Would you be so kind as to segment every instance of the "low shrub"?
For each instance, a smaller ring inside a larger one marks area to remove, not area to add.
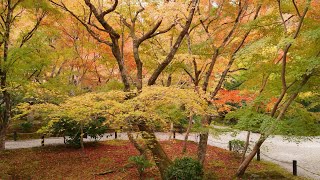
[[[184,158],[179,158],[175,160],[173,164],[166,170],[166,174],[165,176],[166,180],[175,180],[179,179],[184,180],[199,180],[203,179],[203,168],[200,163],[200,162],[189,157],[182,157]]]
[[[238,153],[238,154],[243,153],[243,152],[245,148],[245,141],[240,140],[236,139],[233,139],[235,140],[232,140],[228,143],[230,144],[228,145],[232,147],[228,147],[232,150],[231,151]]]
[[[146,169],[152,166],[152,164],[145,156],[141,155],[139,156],[131,156],[129,159],[129,161],[133,163],[137,169],[139,173],[140,178],[141,180],[144,173],[145,169]]]
[[[48,133],[57,136],[62,136],[66,137],[65,142],[67,144],[76,147],[80,147],[80,123],[74,120],[65,118],[62,118],[58,121],[54,122],[41,130],[41,133]],[[107,126],[103,125],[105,118],[100,118],[92,119],[90,122],[84,125],[83,130],[84,134],[89,136],[95,139],[97,139],[102,136],[106,132],[107,128]]]

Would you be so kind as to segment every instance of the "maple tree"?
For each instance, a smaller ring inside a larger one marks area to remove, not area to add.
[[[18,0],[7,0],[0,3],[1,19],[0,25],[2,26],[0,34],[1,38],[0,42],[2,55],[0,60],[1,92],[1,105],[0,109],[1,113],[0,118],[0,149],[4,149],[6,132],[11,118],[11,112],[15,97],[11,96],[22,85],[21,77],[25,77],[29,80],[39,71],[38,67],[45,64],[38,60],[43,52],[39,50],[37,52],[37,47],[40,49],[42,45],[32,39],[35,35],[43,20],[52,10],[46,1]],[[30,17],[29,24],[22,24],[22,23],[26,17]],[[18,71],[19,67],[23,69],[22,71]],[[21,27],[21,30],[15,27]],[[36,60],[34,62],[30,59]],[[41,37],[37,38],[41,40]],[[18,79],[21,80],[14,81]]]
[[[83,141],[83,125],[92,122],[95,118],[106,117],[105,124],[114,129],[121,129],[125,131],[133,131],[137,129],[141,132],[147,148],[152,152],[153,158],[160,171],[162,177],[164,177],[165,169],[171,164],[171,160],[167,156],[165,152],[156,138],[154,132],[155,128],[168,129],[170,123],[177,123],[179,119],[187,117],[191,114],[204,116],[207,113],[214,113],[213,111],[202,98],[199,98],[198,94],[190,90],[171,87],[150,87],[146,89],[137,96],[133,93],[119,91],[115,91],[95,93],[89,93],[69,98],[64,102],[58,105],[42,104],[32,106],[32,109],[44,115],[44,117],[51,119],[47,127],[41,131],[52,128],[55,122],[67,119],[74,120],[80,124],[81,140],[81,147],[84,148]],[[140,146],[136,144],[135,146]]]

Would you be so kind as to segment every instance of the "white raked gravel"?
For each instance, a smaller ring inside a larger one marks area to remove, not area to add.
[[[292,173],[292,160],[297,160],[298,165],[308,170],[317,174],[320,174],[320,137],[316,138],[311,141],[305,141],[298,143],[293,142],[289,142],[285,140],[280,136],[275,136],[267,139],[267,140],[263,145],[261,149],[261,159],[271,161],[275,163],[280,165],[285,168]],[[235,137],[228,133],[221,135],[218,137],[209,136],[208,144],[214,146],[219,147],[224,149],[228,149],[228,142],[233,139],[246,140],[246,132],[240,132]],[[33,140],[13,141],[6,141],[6,149],[15,149],[37,147],[41,146],[41,139],[37,139]],[[298,175],[304,176],[313,179],[320,180],[320,176],[311,173],[299,167],[298,168]],[[45,145],[63,144],[63,138],[45,138]],[[158,140],[165,140],[169,139],[169,133],[156,133]],[[193,133],[189,135],[189,140],[198,141],[198,135]],[[107,138],[106,136],[111,134],[106,134],[99,140],[102,141],[114,139],[114,135]],[[118,133],[118,139],[128,139],[125,133]],[[252,134],[250,141],[254,142],[260,136],[257,134]],[[184,140],[184,134],[180,134],[176,133],[176,139]],[[94,139],[88,138],[84,141],[94,141]]]

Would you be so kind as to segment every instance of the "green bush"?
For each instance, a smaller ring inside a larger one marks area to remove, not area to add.
[[[193,159],[189,157],[185,157],[183,158],[179,158],[174,161],[173,165],[172,165],[166,170],[166,174],[165,178],[168,180],[199,180],[203,179],[203,169],[199,161]]]
[[[34,125],[30,122],[24,122],[20,123],[20,125],[22,132],[26,132],[24,133],[30,132],[33,126]]]
[[[62,136],[66,137],[66,144],[76,147],[80,147],[80,134],[81,136],[80,129],[80,123],[74,120],[65,118],[61,118],[59,121],[55,122],[48,127],[46,127],[48,133],[58,136]],[[102,136],[106,132],[107,128],[107,127],[102,124],[105,120],[105,118],[97,118],[92,120],[89,123],[85,124],[83,128],[83,132],[87,135],[95,139],[96,139]]]
[[[129,159],[130,162],[134,163],[134,164],[137,169],[139,173],[140,179],[142,179],[143,174],[146,168],[148,168],[152,166],[152,164],[145,156],[141,155],[139,156],[131,156]]]
[[[233,140],[232,139],[229,143],[229,147],[231,144],[231,149],[232,151],[237,153],[239,154],[243,152],[245,148],[245,141],[240,140],[236,139]]]

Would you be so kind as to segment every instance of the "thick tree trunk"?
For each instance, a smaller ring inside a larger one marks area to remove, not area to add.
[[[10,94],[7,90],[7,70],[0,68],[0,80],[1,78],[0,87],[1,85],[3,99],[1,104],[0,125],[0,150],[4,150],[5,146],[5,138],[8,125],[10,120],[11,110],[11,98]],[[3,55],[3,62],[0,63],[2,63],[8,61],[9,49],[9,44],[10,34],[12,19],[12,15],[14,8],[11,8],[11,1],[8,1],[8,6],[9,8],[6,15],[5,26],[4,40]]]
[[[198,154],[198,159],[202,166],[204,164],[207,148],[207,143],[209,135],[209,133],[207,132],[205,133],[201,133],[200,136],[200,141],[199,141],[197,153],[198,153],[197,156]]]
[[[0,115],[0,150],[4,150],[5,146],[5,142],[7,129],[10,119],[11,107],[11,100],[10,95],[5,89],[2,93],[3,97],[3,100],[2,111]],[[4,89],[6,88],[6,75],[5,73],[1,73],[1,88]]]
[[[138,143],[134,138],[132,134],[133,133],[128,132],[127,133],[129,140],[139,152],[141,156],[142,155],[145,155],[146,153],[146,149],[140,145]]]
[[[142,72],[143,64],[140,58],[139,53],[139,49],[138,51],[139,45],[136,43],[134,43],[133,46],[133,51],[135,62],[137,67],[137,71],[136,78],[137,78],[136,82],[136,86],[139,92],[142,88]]]
[[[242,177],[244,174],[250,163],[256,154],[258,150],[266,139],[268,138],[263,136],[262,136],[261,135],[259,139],[256,143],[253,149],[249,154],[244,160],[239,167],[236,174],[238,178],[239,177]]]
[[[138,125],[139,129],[142,133],[142,137],[145,139],[147,147],[151,152],[153,156],[153,158],[160,172],[162,179],[166,178],[165,177],[165,172],[168,167],[172,164],[172,161],[170,160],[165,152],[162,147],[157,140],[155,135],[153,131],[146,125],[147,124],[143,122]]]
[[[200,139],[199,141],[197,153],[199,162],[200,162],[202,166],[203,164],[204,163],[207,149],[207,142],[209,137],[209,133],[207,129],[205,132],[201,132],[200,135]],[[209,125],[211,124],[211,120],[209,116],[205,116],[203,121],[202,123],[204,126]]]
[[[121,76],[122,81],[124,85],[124,91],[129,91],[130,89],[130,84],[128,78],[128,74],[125,67],[123,58],[122,57],[119,44],[118,42],[118,38],[112,38],[112,52],[114,56],[116,59]]]
[[[0,150],[4,150],[5,148],[6,133],[7,128],[2,126],[1,124],[0,126]]]
[[[185,153],[187,148],[187,145],[188,137],[190,133],[191,127],[192,127],[193,115],[190,115],[189,120],[188,127],[187,128],[185,137],[184,142],[182,153]]]

